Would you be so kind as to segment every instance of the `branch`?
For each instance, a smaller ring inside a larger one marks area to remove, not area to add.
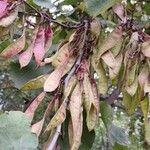
[[[58,125],[56,129],[56,131],[52,139],[52,142],[51,140],[49,147],[48,145],[48,150],[54,150],[55,147],[59,136],[61,132],[61,125]]]
[[[46,19],[47,21],[52,22],[64,28],[73,29],[79,28],[83,26],[84,26],[85,22],[84,21],[75,25],[69,25],[63,24],[59,22],[54,19],[51,18],[48,14],[44,12],[44,13],[39,11],[34,7],[27,2],[25,0],[24,3],[34,10],[36,12],[39,14],[39,17],[42,17]]]

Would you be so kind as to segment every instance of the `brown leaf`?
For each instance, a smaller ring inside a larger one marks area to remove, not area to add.
[[[35,112],[40,103],[42,102],[46,94],[47,93],[43,92],[39,94],[33,101],[30,105],[25,112],[26,115],[32,120]]]
[[[147,65],[144,65],[138,77],[138,80],[141,87],[143,89],[149,75],[149,69]]]
[[[65,63],[66,59],[70,58],[69,57],[69,53],[70,53],[68,49],[68,43],[64,44],[56,53],[55,56],[56,56],[54,60],[53,58],[52,65],[56,67],[60,66],[60,65]]]
[[[33,53],[34,45],[36,37],[38,31],[38,27],[36,27],[33,32],[33,37],[32,35],[31,43],[26,51],[25,51],[21,54],[19,56],[19,62],[21,66],[21,68],[27,66],[31,60]]]
[[[134,96],[137,90],[138,86],[138,80],[136,78],[133,83],[130,85],[125,87],[125,88],[129,95],[130,94],[132,96]]]
[[[74,91],[73,91],[71,96],[70,99],[69,107],[72,121],[73,131],[73,138],[71,148],[71,150],[78,149],[79,149],[79,148],[81,141],[82,131],[81,133],[82,129],[79,127],[81,127],[82,119],[81,121],[82,117],[81,119],[82,113],[82,91],[80,87],[79,83],[78,83],[75,88]]]
[[[99,78],[98,79],[98,85],[97,83],[98,89],[100,94],[106,94],[108,90],[108,76],[107,78],[106,73],[102,63],[100,62],[96,63],[95,61],[95,57],[92,57],[92,65],[97,74]]]
[[[114,79],[118,74],[120,70],[122,64],[123,58],[122,54],[119,54],[119,55],[115,57],[116,65],[114,68],[109,68],[109,75],[110,79]]]
[[[52,110],[54,105],[54,101],[58,99],[54,99],[52,100],[51,100],[47,107],[45,113],[44,111],[44,115],[42,119],[36,123],[32,125],[32,132],[36,134],[38,136],[39,136],[42,130],[44,122],[46,117],[48,117],[48,115]]]
[[[22,86],[21,89],[22,90],[30,90],[42,88],[45,82],[49,75],[47,74],[43,75],[42,75],[29,81]]]
[[[150,41],[145,41],[147,42],[142,43],[142,53],[145,55],[143,56],[150,57]]]
[[[25,45],[25,28],[22,35],[22,36],[10,45],[6,48],[4,49],[0,55],[0,56],[8,58],[12,57],[16,55],[23,50],[23,49]]]
[[[146,81],[144,87],[144,91],[145,93],[149,93],[150,95],[150,74]]]
[[[45,29],[45,51],[48,51],[52,44],[53,32],[51,26],[46,26]]]
[[[47,92],[51,92],[55,90],[57,90],[55,89],[59,86],[61,78],[62,78],[65,68],[65,66],[63,65],[57,68],[51,73],[47,79],[44,84],[44,91]]]
[[[42,130],[44,122],[44,118],[42,119],[36,123],[32,125],[32,133],[34,133],[38,136],[39,136]]]
[[[99,36],[101,31],[101,27],[100,22],[96,19],[94,19],[91,23],[91,31],[96,37],[97,39]]]
[[[125,15],[125,11],[123,5],[119,3],[113,6],[113,10],[123,22],[124,23],[126,23],[127,19]]]
[[[89,129],[89,131],[93,130],[95,126],[98,116],[98,112],[99,113],[97,109],[98,108],[97,103],[97,98],[95,97],[95,93],[92,88],[92,84],[91,83],[90,78],[89,78],[87,73],[85,73],[83,82],[84,98],[84,105],[86,110],[87,116],[86,120],[88,129]]]
[[[102,44],[99,50],[98,55],[98,61],[100,59],[101,55],[105,53],[107,51],[115,46],[120,40],[122,38],[123,32],[121,28],[117,28],[113,30],[108,36]]]
[[[111,51],[109,51],[107,52],[100,57],[105,61],[103,62],[107,63],[105,64],[111,68],[115,68],[117,64],[117,62],[114,56]]]
[[[47,131],[51,130],[59,125],[63,122],[64,122],[64,121],[66,117],[66,109],[67,105],[66,100],[64,100],[60,107],[49,123],[47,127],[46,126],[46,131]]]
[[[17,17],[18,13],[18,8],[17,7],[9,13],[4,17],[3,16],[0,20],[0,26],[7,27],[12,24]]]
[[[68,84],[66,86],[64,90],[64,93],[65,97],[71,96],[70,95],[73,91],[76,85],[77,81],[77,79],[75,75],[73,76],[72,76],[68,82]]]
[[[45,53],[45,31],[43,26],[40,26],[38,30],[38,32],[36,36],[36,38],[34,44],[34,48],[33,52],[35,57],[35,62],[36,60],[37,65],[40,65],[44,57]]]

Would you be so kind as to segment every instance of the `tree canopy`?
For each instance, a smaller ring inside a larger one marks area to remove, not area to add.
[[[13,82],[11,85],[21,92],[31,92],[36,93],[34,98],[29,101],[27,105],[23,105],[22,111],[15,111],[5,112],[0,115],[0,145],[4,150],[13,149],[37,149],[38,145],[38,137],[43,133],[47,136],[42,149],[52,150],[57,149],[86,150],[91,148],[94,141],[95,133],[95,127],[100,117],[103,122],[107,131],[111,148],[116,150],[123,149],[128,149],[129,140],[124,131],[113,123],[112,108],[116,101],[121,100],[121,106],[128,115],[134,114],[137,110],[143,115],[144,119],[145,141],[150,145],[150,123],[149,119],[150,107],[150,30],[150,2],[147,0],[144,1],[124,0],[31,0],[0,0],[0,59],[5,60],[10,68],[10,75]],[[34,118],[40,105],[46,100],[46,107],[40,119],[35,121]]]

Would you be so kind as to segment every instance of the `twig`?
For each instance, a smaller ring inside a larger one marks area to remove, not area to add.
[[[25,1],[24,2],[24,3],[34,10],[36,12],[40,15],[38,16],[41,16],[50,22],[52,22],[56,24],[61,26],[61,27],[70,29],[74,29],[84,26],[85,22],[84,21],[75,25],[69,25],[63,24],[59,22],[58,22],[50,17],[47,13],[43,12],[45,13],[41,12],[40,12],[34,7]]]
[[[61,124],[57,126],[56,131],[52,139],[52,142],[51,140],[49,147],[48,145],[48,150],[54,150],[55,147],[59,136],[61,132]]]

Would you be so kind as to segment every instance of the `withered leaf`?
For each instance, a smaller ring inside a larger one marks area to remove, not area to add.
[[[97,97],[95,97],[95,93],[93,91],[90,79],[87,73],[85,73],[83,82],[84,98],[84,105],[86,110],[87,116],[86,120],[88,129],[89,129],[89,131],[93,130],[95,126],[97,120],[98,114],[98,112],[97,107],[98,109],[97,102]]]
[[[33,52],[35,57],[35,62],[36,60],[37,65],[40,65],[44,57],[45,53],[45,31],[43,26],[40,26],[38,30],[34,44],[34,48]]]
[[[33,53],[34,45],[36,37],[38,30],[39,27],[36,27],[33,32],[33,37],[32,35],[31,43],[26,51],[25,51],[19,55],[19,62],[21,66],[21,68],[27,66],[29,63],[32,57]]]
[[[110,79],[114,79],[118,74],[120,70],[122,64],[123,58],[122,54],[119,54],[119,55],[115,57],[116,62],[116,66],[114,68],[110,68],[109,66],[109,75]]]
[[[45,29],[45,51],[48,51],[52,44],[53,32],[51,26],[46,26]]]
[[[16,55],[23,50],[23,49],[25,45],[25,29],[24,29],[21,37],[14,42],[4,49],[0,55],[0,56],[8,58],[12,57]]]
[[[47,74],[43,75],[42,75],[29,81],[22,86],[21,89],[22,90],[30,90],[42,88],[45,82],[49,75]]]
[[[25,112],[26,115],[32,120],[35,112],[40,103],[42,102],[46,94],[47,93],[43,92],[39,94],[33,101],[30,105]]]
[[[6,14],[7,10],[6,11],[7,5],[8,5],[7,0],[2,0],[4,1],[0,1],[0,18],[4,16]]]
[[[3,16],[0,20],[0,26],[7,27],[14,22],[14,21],[17,17],[18,13],[18,8],[16,7],[15,9],[10,12],[4,17]]]
[[[81,115],[82,117],[82,91],[80,87],[79,83],[78,83],[72,93],[70,99],[69,107],[71,116],[72,123],[73,129],[73,138],[71,148],[71,150],[79,149],[79,148],[81,141],[82,131],[81,127],[82,121]]]
[[[149,69],[147,65],[144,65],[143,68],[142,68],[140,73],[138,77],[139,85],[140,83],[141,88],[144,88],[144,86],[148,78],[149,74]]]
[[[150,41],[147,41],[143,43],[142,46],[142,53],[145,55],[143,56],[150,57]]]
[[[63,65],[59,67],[54,70],[49,76],[46,80],[44,84],[44,91],[47,92],[52,92],[53,91],[59,86],[61,78],[62,78],[65,68],[65,66]]]
[[[36,123],[32,125],[32,132],[36,134],[38,136],[39,136],[42,130],[45,119],[52,110],[52,109],[54,105],[54,101],[58,99],[54,99],[52,100],[51,100],[47,107],[45,113],[44,111],[44,115],[42,119]]]
[[[65,98],[66,97],[70,96],[70,95],[73,91],[76,85],[77,81],[75,74],[74,76],[72,76],[68,82],[68,83],[65,88],[64,91]]]
[[[126,15],[125,17],[125,12],[124,8],[122,4],[119,3],[117,4],[112,7],[114,12],[115,12],[122,21],[123,22],[125,23],[127,20]]]
[[[59,125],[63,122],[64,122],[64,121],[66,117],[66,109],[67,105],[66,100],[64,100],[60,107],[49,123],[47,127],[46,126],[46,131],[47,131],[51,130]]]
[[[112,48],[119,42],[122,37],[123,33],[122,29],[120,27],[115,29],[108,35],[108,36],[102,44],[99,50],[98,55],[98,61],[103,53],[104,54],[107,50],[108,50]]]
[[[98,85],[97,83],[98,89],[100,94],[106,94],[108,89],[108,78],[107,78],[105,70],[102,63],[100,62],[96,63],[95,61],[95,57],[92,57],[92,65],[97,74],[99,78],[98,79]]]

